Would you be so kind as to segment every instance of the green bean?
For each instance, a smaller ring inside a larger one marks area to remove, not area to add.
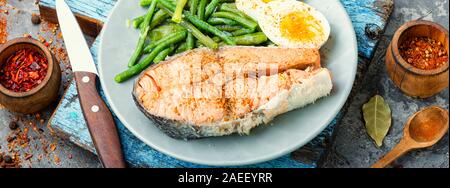
[[[181,44],[180,44],[176,50],[175,53],[176,54],[182,53],[188,50],[187,47],[187,43],[186,42]]]
[[[220,30],[228,32],[232,32],[237,31],[243,28],[239,26],[225,25],[216,25],[215,27],[219,29]]]
[[[198,29],[195,26],[183,19],[183,21],[179,24],[182,26],[187,29],[190,33],[192,33],[194,37],[198,39],[199,41],[200,42],[205,45],[212,49],[216,49],[218,48],[218,44],[212,40],[209,36],[205,35]],[[165,7],[160,4],[159,4],[161,9],[166,11],[169,15],[173,14],[172,12]]]
[[[141,31],[141,33],[136,50],[135,50],[128,63],[129,68],[130,67],[134,65],[135,65],[138,60],[142,55],[142,52],[144,48],[145,42],[147,38],[150,28],[149,26],[150,22],[151,21],[154,14],[156,8],[157,0],[152,0],[152,2],[149,9],[147,14],[142,24],[144,25],[143,28],[145,28],[145,29]]]
[[[187,50],[190,50],[194,48],[195,46],[195,39],[192,33],[188,33],[187,39],[186,42]],[[190,7],[189,12],[194,15],[196,15],[196,12],[198,4],[198,0],[190,0],[190,5],[189,3]]]
[[[213,37],[211,38],[213,42],[218,43],[222,41],[219,37],[215,36],[217,37]],[[195,44],[196,47],[203,47],[206,45],[203,44],[199,41],[198,40]],[[219,43],[218,47],[220,45]]]
[[[215,35],[219,37],[223,40],[229,45],[236,45],[236,41],[235,43],[232,38],[230,38],[227,34],[211,25],[199,19],[188,12],[184,12],[185,18],[191,22],[196,26]],[[168,11],[172,11],[176,8],[171,3],[166,0],[158,0],[163,7],[168,9]],[[198,28],[192,27],[192,29],[187,29],[192,31],[191,32],[198,40],[202,40],[195,34],[206,36],[197,29]],[[217,49],[217,44],[214,44],[209,41],[202,41],[202,43],[209,47],[212,45],[216,46]],[[205,44],[204,42],[208,42],[210,44]],[[201,37],[205,39],[206,39],[207,35],[206,37]],[[196,30],[199,32],[194,32]],[[183,22],[186,23],[188,22]]]
[[[235,41],[231,38],[225,33],[211,25],[199,19],[195,16],[186,11],[185,13],[184,11],[185,18],[191,22],[196,26],[215,35],[219,37],[229,45],[236,45]],[[175,10],[175,6],[173,4],[166,0],[159,0],[160,4],[168,9],[168,10],[173,11]]]
[[[178,31],[180,32],[173,33],[166,36],[155,42],[150,43],[150,44],[145,47],[144,52],[146,54],[150,53],[155,48],[159,45],[163,43],[167,40],[181,34],[182,33],[186,33],[186,31]]]
[[[255,45],[259,45],[269,41],[267,37],[264,33],[260,32],[256,32],[258,33],[253,33],[245,35],[233,37],[232,38],[236,41],[237,45],[251,46]],[[217,37],[213,37],[212,39],[216,42],[220,42],[221,40],[221,39]],[[222,42],[218,44],[221,46],[226,45]],[[202,46],[199,44],[197,44],[197,46]]]
[[[212,16],[222,18],[227,18],[235,21],[239,23],[245,27],[252,29],[256,29],[258,26],[258,24],[252,20],[247,19],[239,16],[236,14],[228,12],[216,12],[212,14]]]
[[[209,18],[210,15],[214,12],[217,7],[218,3],[219,5],[220,0],[212,0],[207,6],[205,12],[205,18]]]
[[[269,40],[262,45],[266,46],[276,46],[276,44]]]
[[[117,83],[121,83],[140,73],[152,63],[157,55],[162,51],[168,47],[181,41],[185,39],[187,35],[187,32],[183,32],[165,41],[160,44],[147,56],[138,64],[135,65],[131,67],[127,70],[117,75],[116,74],[115,80]]]
[[[182,15],[185,5],[186,7],[187,0],[178,0],[175,11],[172,17],[172,21],[174,21],[176,23],[180,23],[182,19]]]
[[[197,7],[199,3],[199,0],[190,0],[190,11],[192,15],[196,15],[197,13]]]
[[[233,25],[231,26],[239,25],[239,23],[233,20],[232,20],[225,18],[218,18],[213,17],[209,18],[207,22],[212,25]]]
[[[184,21],[180,24],[184,27],[194,35],[199,41],[200,42],[206,46],[212,49],[216,49],[218,48],[218,44],[212,40],[209,36],[205,35],[193,25],[191,23]]]
[[[164,22],[166,19],[170,17],[166,12],[162,10],[158,10],[155,14],[150,25],[151,30],[152,29]]]
[[[175,50],[175,45],[171,45],[170,47],[162,51],[157,55],[153,61],[153,63],[157,64],[158,63],[165,60],[167,56]]]
[[[197,16],[200,20],[205,20],[205,14],[207,2],[207,0],[200,0],[198,7]]]
[[[190,50],[194,48],[195,46],[195,41],[194,37],[192,33],[188,33],[187,39],[186,40],[187,46],[187,50]]]
[[[244,28],[242,29],[237,30],[233,32],[232,31],[232,36],[238,36],[248,34],[254,33],[255,31],[255,29],[250,29]]]
[[[166,19],[169,17],[165,11],[159,10],[154,14],[154,15],[152,20],[150,24],[150,29],[152,29],[159,25],[160,24]],[[145,29],[143,27],[143,24],[141,24],[144,20],[146,15],[142,15],[144,16],[137,17],[133,19],[132,23],[134,28],[140,28],[141,30]]]
[[[144,7],[149,6],[151,4],[152,0],[141,0],[140,5]]]
[[[141,0],[140,5],[144,7],[149,6],[151,4],[151,0]],[[179,1],[177,0],[169,0],[173,3],[176,3],[173,1]]]
[[[238,15],[244,18],[254,21],[253,19],[241,11],[237,9],[236,5],[233,3],[223,3],[219,8],[220,11],[230,12]]]
[[[258,45],[263,43],[267,41],[268,40],[267,36],[263,33],[262,32],[259,32],[257,33],[250,34],[234,37],[233,38],[236,42],[239,45]]]
[[[133,28],[138,29],[136,28],[140,28],[139,27],[144,20],[145,19],[145,15],[142,16],[138,17],[137,17],[132,20],[132,22]]]
[[[149,33],[148,38],[151,42],[155,42],[171,34],[176,33],[182,31],[186,31],[186,29],[180,25],[175,23],[169,23],[160,26],[154,29]]]
[[[237,10],[238,10],[236,4],[234,3],[223,3],[219,8],[219,10],[227,11],[232,10],[230,11]]]

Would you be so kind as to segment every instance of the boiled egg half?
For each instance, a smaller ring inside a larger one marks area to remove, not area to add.
[[[305,3],[294,0],[273,0],[261,5],[264,7],[260,13],[256,15],[256,19],[260,25],[261,29],[271,41],[281,47],[302,48],[321,48],[327,41],[330,35],[330,26],[325,16],[313,7]],[[259,0],[264,2],[264,0]]]
[[[237,9],[245,13],[252,18],[256,20],[257,20],[260,14],[262,14],[267,3],[271,2],[272,1],[277,1],[275,0],[236,0],[235,2]]]

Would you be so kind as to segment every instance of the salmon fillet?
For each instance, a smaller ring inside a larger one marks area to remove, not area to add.
[[[171,137],[179,139],[191,139],[215,136],[229,135],[234,133],[249,134],[251,129],[261,124],[270,122],[276,116],[304,106],[330,93],[332,88],[331,75],[328,70],[320,67],[320,56],[318,51],[313,49],[301,49],[241,47],[228,47],[213,51],[203,48],[190,51],[153,66],[144,71],[137,80],[134,88],[133,96],[138,106],[157,126]]]

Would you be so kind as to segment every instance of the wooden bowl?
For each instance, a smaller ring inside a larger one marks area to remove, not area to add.
[[[0,83],[0,103],[5,107],[11,111],[26,114],[35,113],[45,108],[46,107],[57,98],[61,82],[61,70],[59,64],[47,47],[35,39],[27,38],[17,38],[9,41],[2,46],[0,46],[0,67],[12,55],[17,51],[24,48],[31,48],[42,54],[48,60],[48,72],[42,83],[31,90],[27,92],[15,92],[6,88]]]
[[[445,47],[448,55],[449,49],[449,44],[448,31],[440,25],[429,21],[412,21],[406,23],[397,30],[389,47],[386,54],[386,61],[387,71],[390,77],[398,88],[407,95],[416,98],[427,98],[436,95],[448,87],[449,83],[449,64],[448,60],[443,66],[433,70],[424,70],[416,68],[405,61],[402,57],[399,51],[400,45],[407,39],[411,37],[428,37],[441,42]]]

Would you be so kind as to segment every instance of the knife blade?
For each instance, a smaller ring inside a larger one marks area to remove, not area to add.
[[[73,70],[82,109],[84,117],[86,121],[98,155],[103,166],[107,168],[125,168],[124,158],[121,150],[121,146],[119,137],[115,123],[110,111],[103,100],[100,96],[97,89],[97,83],[98,73],[91,53],[82,32],[74,15],[69,7],[64,0],[56,0],[56,7],[59,24],[61,29],[72,69]]]
[[[56,7],[58,20],[60,25],[68,55],[71,62],[73,72],[90,72],[99,75],[96,68],[91,54],[82,32],[75,17],[71,11],[69,7],[64,0],[56,0]]]

